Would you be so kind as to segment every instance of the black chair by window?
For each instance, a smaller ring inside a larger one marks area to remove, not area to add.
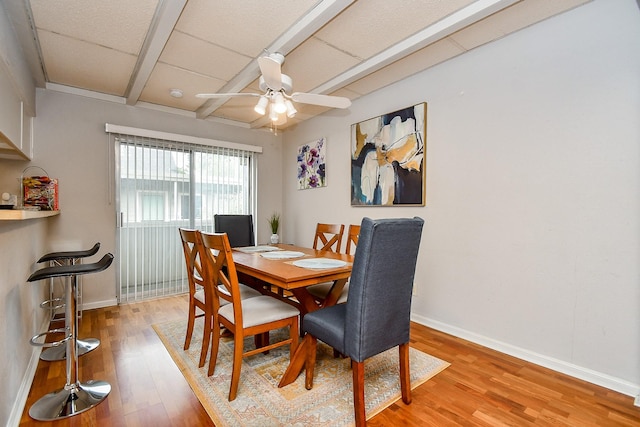
[[[228,215],[216,214],[214,217],[215,232],[220,233],[227,233],[231,248],[247,246],[255,246],[255,241],[252,215]]]
[[[399,345],[400,361],[400,379],[402,399],[405,404],[411,403],[409,360],[409,341],[411,297],[423,222],[421,218],[414,218],[373,220],[367,217],[362,220],[358,247],[354,260],[348,296],[346,303],[320,309],[305,315],[303,319],[303,330],[308,334],[304,337],[309,349],[306,360],[306,388],[312,389],[317,340],[321,340],[352,360],[355,417],[357,426],[366,425],[364,398],[364,360]]]

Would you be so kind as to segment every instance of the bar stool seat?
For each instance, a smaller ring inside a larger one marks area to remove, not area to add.
[[[43,255],[37,262],[39,263],[51,261],[70,260],[74,260],[91,256],[95,255],[99,250],[100,246],[100,242],[97,242],[93,247],[87,250],[73,251],[67,251],[53,252]]]
[[[111,391],[111,386],[107,381],[91,380],[80,382],[78,376],[76,295],[77,278],[81,275],[101,272],[109,267],[113,260],[113,254],[107,253],[96,263],[81,264],[46,267],[36,271],[27,279],[28,283],[55,277],[69,277],[65,287],[65,328],[66,336],[63,340],[66,344],[66,382],[63,388],[47,394],[34,403],[29,410],[29,415],[36,420],[45,421],[51,421],[66,418],[83,412],[95,406],[104,400]],[[35,338],[44,334],[40,334],[32,339],[32,343]]]
[[[72,251],[63,251],[53,252],[43,255],[37,262],[39,263],[50,262],[52,266],[74,265],[81,259],[95,255],[99,250],[101,245],[98,241],[92,248],[86,250]],[[55,345],[42,351],[40,357],[41,360],[50,361],[57,361],[66,359],[66,346],[62,345]],[[77,339],[78,347],[77,355],[81,356],[97,348],[100,344],[100,340],[96,338]],[[52,298],[40,304],[41,307],[56,310],[65,306],[61,303],[61,298]]]

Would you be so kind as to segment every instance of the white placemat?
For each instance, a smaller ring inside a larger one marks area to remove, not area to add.
[[[271,252],[261,253],[260,255],[265,258],[270,259],[284,259],[297,258],[301,257],[305,255],[303,252],[293,251],[274,251],[276,252]]]
[[[308,258],[310,259],[297,260],[292,263],[293,265],[304,268],[315,269],[323,269],[340,268],[348,264],[344,261],[335,259],[325,258]]]
[[[246,253],[260,253],[265,252],[280,251],[281,249],[277,247],[265,245],[258,245],[260,246],[239,247],[233,249]]]

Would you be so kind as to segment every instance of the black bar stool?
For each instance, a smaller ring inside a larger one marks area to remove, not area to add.
[[[51,266],[74,265],[78,263],[82,258],[90,257],[97,253],[100,247],[100,243],[98,241],[93,247],[87,250],[54,252],[43,255],[37,262],[40,263],[49,262]],[[40,360],[51,361],[55,361],[64,360],[66,356],[66,346],[62,345],[57,345],[43,350],[40,356]],[[81,356],[97,348],[101,344],[98,338],[88,338],[86,339],[78,339],[78,348],[77,355]],[[63,298],[55,298],[52,291],[50,289],[50,299],[41,303],[40,307],[52,310],[52,320],[56,310],[64,307]],[[76,294],[76,302],[80,296]],[[81,313],[76,315],[81,318]],[[79,288],[75,290],[79,293]]]
[[[31,282],[56,277],[69,277],[65,287],[65,329],[45,332],[31,338],[31,344],[39,346],[46,346],[66,344],[66,385],[61,389],[47,394],[34,403],[29,410],[29,415],[36,420],[45,421],[51,421],[69,417],[85,411],[95,406],[104,400],[111,391],[111,385],[104,381],[91,380],[81,383],[78,378],[76,295],[77,277],[81,275],[95,273],[105,270],[110,266],[113,260],[113,255],[107,252],[101,260],[95,263],[56,266],[43,268],[33,273],[27,280]],[[51,332],[62,332],[63,330],[66,334],[65,338],[58,343],[37,343],[38,338]]]

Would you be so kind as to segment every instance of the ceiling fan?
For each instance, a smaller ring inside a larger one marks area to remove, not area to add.
[[[351,104],[350,98],[302,92],[294,92],[290,94],[292,87],[292,79],[280,71],[285,58],[281,53],[267,53],[257,59],[260,70],[262,74],[259,80],[259,87],[263,94],[249,92],[235,93],[202,93],[194,95],[199,98],[219,98],[247,96],[260,97],[254,109],[258,114],[265,115],[269,107],[269,118],[274,124],[279,125],[286,123],[286,117],[293,118],[297,112],[292,102],[316,105],[334,108],[348,108]]]

